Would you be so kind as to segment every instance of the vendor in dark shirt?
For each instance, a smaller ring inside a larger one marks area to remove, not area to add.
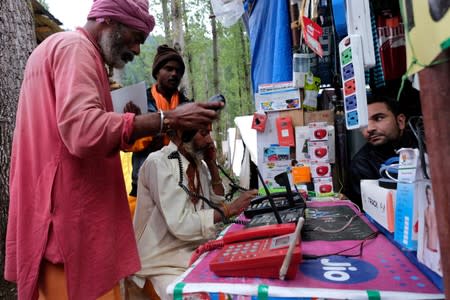
[[[417,148],[417,141],[410,131],[406,127],[406,116],[399,111],[399,106],[397,101],[388,97],[382,96],[368,96],[368,126],[361,131],[367,142],[353,157],[350,164],[349,175],[349,181],[344,192],[348,198],[361,207],[362,205],[360,183],[360,179],[377,179],[381,177],[379,171],[381,165],[387,160],[392,157],[397,156],[396,150],[409,147],[413,148]]]

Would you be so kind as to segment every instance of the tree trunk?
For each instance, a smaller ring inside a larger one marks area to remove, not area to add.
[[[167,0],[161,0],[162,11],[163,15],[164,30],[165,36],[165,40],[167,45],[171,45],[173,44],[172,37],[170,30],[170,16],[169,11],[168,4]]]
[[[428,152],[431,175],[438,227],[440,249],[442,258],[443,282],[445,290],[446,299],[450,299],[450,263],[447,258],[450,250],[450,222],[449,218],[450,210],[450,206],[448,196],[450,192],[448,181],[447,173],[450,167],[450,162],[448,158],[448,154],[450,150],[450,109],[448,103],[448,96],[450,92],[450,88],[448,84],[448,79],[450,76],[450,49],[446,49],[435,59],[443,61],[442,63],[432,66],[426,68],[419,73],[420,83],[421,107],[422,107],[427,149]]]
[[[218,46],[217,27],[217,23],[212,9],[212,5],[209,3],[211,18],[210,16],[211,22],[211,31],[212,37],[213,65],[213,86],[215,94],[219,93],[219,82],[218,61]]]
[[[183,11],[181,3],[181,0],[172,0],[171,5],[172,3],[172,14],[173,42],[173,46],[182,56],[186,65],[189,62],[185,55],[184,51],[185,45],[183,25]],[[189,94],[191,90],[190,86],[189,72],[185,72],[180,85],[180,90],[189,98],[193,96]]]
[[[211,23],[212,43],[213,59],[213,85],[214,93],[216,94],[220,93],[219,82],[219,73],[218,66],[219,58],[218,49],[217,24],[212,7],[211,3],[209,2],[210,15]],[[215,123],[214,134],[214,138],[216,142],[218,157],[218,162],[223,166],[224,160],[222,145],[222,139],[223,141],[222,132],[222,119]]]
[[[195,99],[196,97],[194,85],[191,81],[191,78],[194,78],[192,63],[192,54],[190,50],[189,49],[185,47],[184,51],[185,55],[186,72],[185,72],[188,79],[190,89],[188,92],[192,99]],[[186,1],[182,0],[183,15],[183,19],[185,31],[185,37],[186,45],[190,45],[191,41],[191,35],[189,31],[189,27],[188,12],[186,8]]]
[[[245,108],[243,114],[247,114],[251,113],[254,109],[252,104],[251,84],[249,72],[250,66],[250,60],[249,55],[250,51],[248,45],[248,38],[245,37],[244,30],[244,26],[243,22],[239,22],[239,34],[242,48],[241,56],[242,61],[241,62],[243,67],[241,67],[244,73],[243,77],[238,78],[243,78],[241,86],[243,87],[243,92],[244,94],[241,100],[245,105]]]
[[[1,0],[0,5],[0,63],[1,67],[0,72],[0,118],[0,207],[1,216],[0,221],[1,238],[0,247],[1,251],[0,260],[1,265],[0,288],[0,299],[16,299],[15,285],[7,282],[3,280],[4,266],[5,240],[8,210],[9,204],[9,173],[11,146],[15,122],[15,117],[19,95],[21,83],[26,62],[31,52],[36,45],[32,7],[30,1],[24,0]]]

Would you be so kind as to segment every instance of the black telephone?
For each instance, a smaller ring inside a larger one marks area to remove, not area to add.
[[[304,208],[305,206],[305,201],[302,195],[298,192],[293,192],[291,191],[289,179],[287,174],[288,173],[284,172],[277,175],[274,179],[280,186],[284,186],[287,192],[272,193],[265,187],[266,193],[267,195],[257,197],[251,201],[250,206],[243,212],[246,217],[251,219],[258,215],[268,213],[272,213],[274,209],[272,207],[269,198],[270,196],[272,198],[277,210],[282,211],[289,209]],[[265,186],[264,181],[261,182]]]
[[[300,218],[304,216],[304,212],[305,208],[303,207],[296,207],[292,208],[289,208],[279,212],[281,220],[281,224],[290,223],[297,223]],[[269,212],[270,213],[265,213],[256,215],[251,219],[249,223],[244,226],[247,228],[269,225],[277,224],[278,222],[273,213]]]

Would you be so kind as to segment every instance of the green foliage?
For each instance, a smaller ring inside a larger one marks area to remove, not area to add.
[[[227,105],[221,116],[222,138],[226,139],[226,132],[228,128],[234,127],[234,117],[251,114],[254,110],[249,81],[250,67],[249,42],[247,36],[242,37],[243,25],[240,21],[229,28],[225,28],[217,21],[219,80],[219,90],[227,100]],[[191,81],[195,91],[194,100],[202,102],[214,94],[213,79],[213,58],[211,29],[209,8],[203,1],[185,0],[188,25],[188,32],[185,38],[186,45],[184,51],[192,55],[191,65],[193,70]],[[151,75],[152,62],[158,45],[164,43],[165,37],[152,34],[141,48],[141,54],[131,63],[126,66],[122,81],[123,85],[133,84],[145,80],[148,86],[155,82]],[[162,27],[162,18],[156,12],[157,26]]]
[[[158,45],[162,44],[164,39],[161,37],[157,37],[149,36],[145,43],[141,46],[141,50],[140,55],[136,56],[132,63],[127,64],[122,75],[121,81],[122,85],[126,86],[143,81],[145,81],[148,87],[153,84],[154,80],[152,76],[152,65],[154,56],[155,56]]]

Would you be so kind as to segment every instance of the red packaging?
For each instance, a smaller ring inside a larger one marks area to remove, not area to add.
[[[401,22],[400,16],[393,16],[389,14],[379,15],[377,19],[377,28],[379,40],[379,48],[383,71],[385,80],[392,80],[401,78],[406,71],[406,55],[405,36],[403,24]]]
[[[277,133],[278,137],[278,142],[280,146],[295,146],[295,142],[294,131],[291,118],[289,117],[278,117],[276,120]]]

